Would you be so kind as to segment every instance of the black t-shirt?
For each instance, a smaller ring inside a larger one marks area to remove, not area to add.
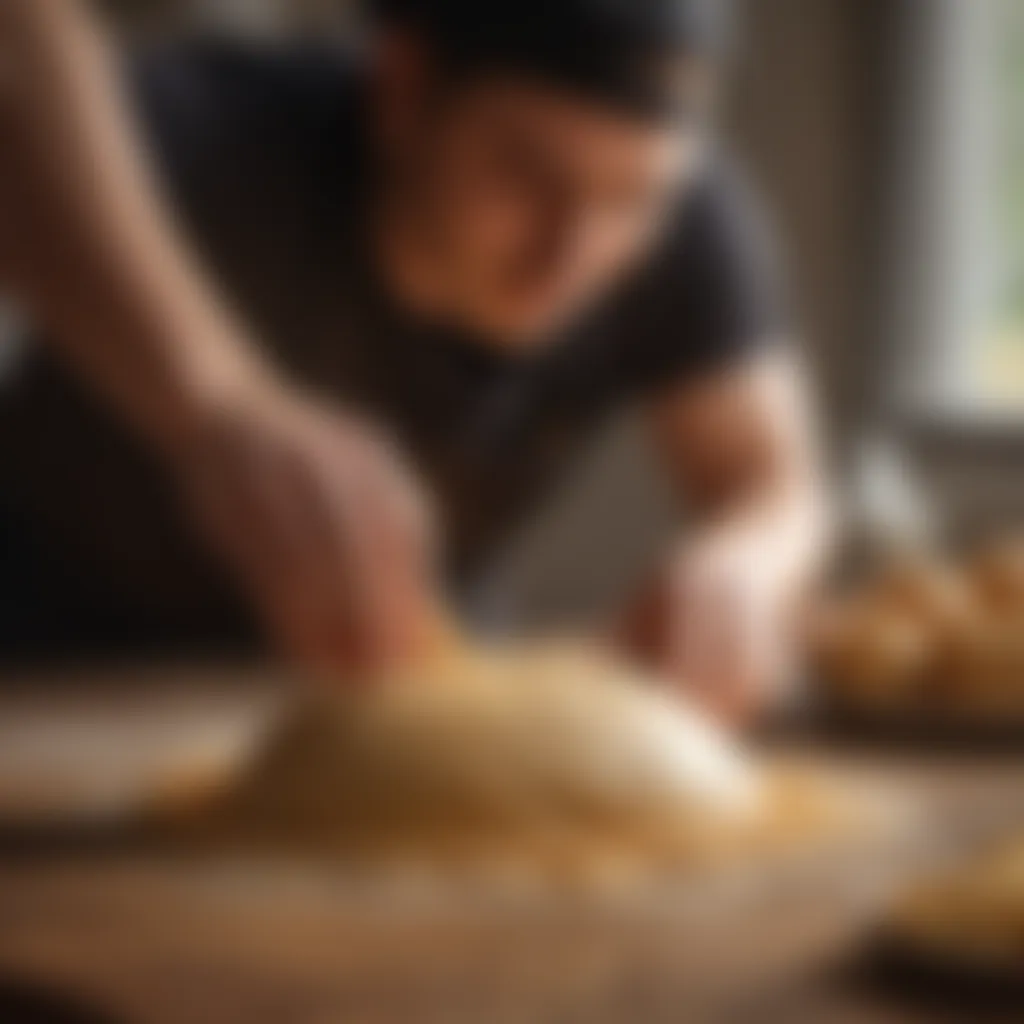
[[[413,457],[440,503],[455,568],[466,571],[487,554],[532,510],[607,412],[678,381],[715,371],[779,331],[779,312],[770,261],[748,203],[726,171],[716,166],[681,201],[664,235],[643,265],[560,337],[531,355],[509,355],[439,326],[415,321],[390,302],[364,259],[363,219],[373,178],[365,132],[365,97],[359,63],[341,51],[297,47],[270,52],[212,43],[190,43],[149,55],[132,74],[141,127],[180,222],[214,277],[295,381],[383,418]],[[100,407],[40,349],[34,350],[0,396],[0,521],[8,548],[0,562],[0,597],[18,587],[15,631],[23,639],[36,633],[36,604],[48,609],[43,635],[81,634],[93,640],[113,633],[148,643],[211,642],[246,635],[248,619],[216,566],[184,527],[164,482]]]

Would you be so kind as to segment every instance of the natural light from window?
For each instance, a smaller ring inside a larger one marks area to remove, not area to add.
[[[971,341],[978,360],[972,372],[983,404],[998,408],[1024,409],[1024,4],[1019,0],[997,0],[997,31],[989,37],[992,41],[990,56],[993,84],[990,94],[995,100],[990,137],[993,150],[989,164],[992,180],[992,205],[988,214],[994,251],[987,261],[994,279],[988,289],[990,312],[981,327],[981,339]]]

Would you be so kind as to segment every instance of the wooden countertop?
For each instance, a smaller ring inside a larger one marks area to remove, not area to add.
[[[169,757],[205,755],[245,742],[273,712],[281,690],[271,674],[170,672],[153,681],[116,675],[97,685],[21,686],[0,701],[0,1021],[123,1021],[132,1024],[333,1024],[337,1022],[484,1022],[675,1022],[964,1021],[963,1008],[925,1007],[865,983],[847,969],[887,892],[955,845],[1024,825],[1024,756],[915,755],[857,751],[815,753],[829,769],[904,795],[922,815],[914,840],[880,838],[848,860],[802,866],[774,884],[746,888],[738,882],[728,899],[700,900],[705,885],[635,903],[536,898],[529,900],[469,898],[467,884],[426,891],[412,884],[361,886],[324,868],[176,860],[117,841],[102,820],[132,801],[132,780],[149,779]],[[51,1004],[45,1017],[23,1012],[44,995],[69,1002],[63,1018]],[[99,1017],[70,1014],[72,1002],[94,1008]]]

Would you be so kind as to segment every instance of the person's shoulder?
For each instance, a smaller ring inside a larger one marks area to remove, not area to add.
[[[638,276],[639,290],[657,306],[667,301],[696,321],[704,317],[719,321],[731,313],[745,313],[744,320],[771,319],[771,312],[778,313],[782,290],[781,262],[775,236],[764,208],[748,178],[723,154],[709,161],[676,203],[661,239]]]
[[[613,335],[621,340],[619,359],[647,385],[667,384],[673,377],[706,371],[738,358],[785,331],[786,305],[776,248],[755,194],[735,167],[723,158],[710,162],[677,202],[658,244],[621,293],[612,313]]]
[[[661,257],[668,270],[713,264],[715,258],[748,266],[764,264],[777,258],[775,242],[762,204],[749,180],[726,155],[718,155],[708,163],[675,206],[663,245],[653,261]]]

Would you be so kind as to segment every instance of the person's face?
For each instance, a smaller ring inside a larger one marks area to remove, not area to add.
[[[481,78],[421,102],[409,100],[392,148],[404,172],[399,179],[411,200],[408,205],[440,271],[452,284],[453,306],[462,325],[505,347],[525,347],[537,343],[607,291],[650,249],[699,158],[700,134],[633,118],[595,103],[520,78]]]

